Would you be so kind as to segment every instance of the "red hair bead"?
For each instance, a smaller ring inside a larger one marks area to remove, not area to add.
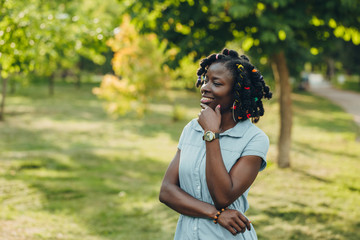
[[[244,89],[249,90],[251,88],[249,87],[244,87]]]

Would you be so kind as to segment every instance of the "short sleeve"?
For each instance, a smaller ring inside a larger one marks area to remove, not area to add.
[[[179,142],[177,147],[181,150],[183,145],[187,130],[189,126],[189,124],[187,124],[183,129],[183,130],[180,137]]]
[[[241,155],[244,156],[253,155],[258,156],[262,158],[262,163],[259,171],[262,171],[267,166],[266,157],[269,147],[269,139],[266,134],[261,132],[261,133],[256,134],[249,142],[244,149],[244,150]]]

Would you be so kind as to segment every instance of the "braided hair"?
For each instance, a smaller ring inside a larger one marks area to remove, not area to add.
[[[196,86],[198,87],[202,85],[204,81],[201,77],[205,78],[207,71],[211,64],[216,63],[223,63],[225,67],[229,70],[232,75],[234,81],[233,92],[234,96],[233,115],[235,122],[242,121],[251,118],[254,123],[259,122],[260,116],[264,116],[264,110],[262,100],[264,98],[271,99],[272,95],[269,87],[265,83],[263,77],[260,73],[250,62],[248,57],[244,55],[239,56],[237,52],[233,50],[229,50],[225,48],[218,54],[212,54],[201,60],[200,67],[197,71],[198,79]]]

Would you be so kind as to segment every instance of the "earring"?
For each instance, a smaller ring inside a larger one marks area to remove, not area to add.
[[[232,108],[232,113],[233,119],[235,123],[237,122],[235,118],[235,113],[234,112],[236,111],[234,111],[236,108],[236,104],[235,106],[236,102],[234,101]]]

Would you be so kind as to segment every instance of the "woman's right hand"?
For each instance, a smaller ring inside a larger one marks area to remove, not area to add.
[[[246,229],[250,230],[251,229],[250,222],[243,214],[236,210],[228,209],[221,213],[217,221],[221,226],[225,228],[234,235],[245,232]]]

